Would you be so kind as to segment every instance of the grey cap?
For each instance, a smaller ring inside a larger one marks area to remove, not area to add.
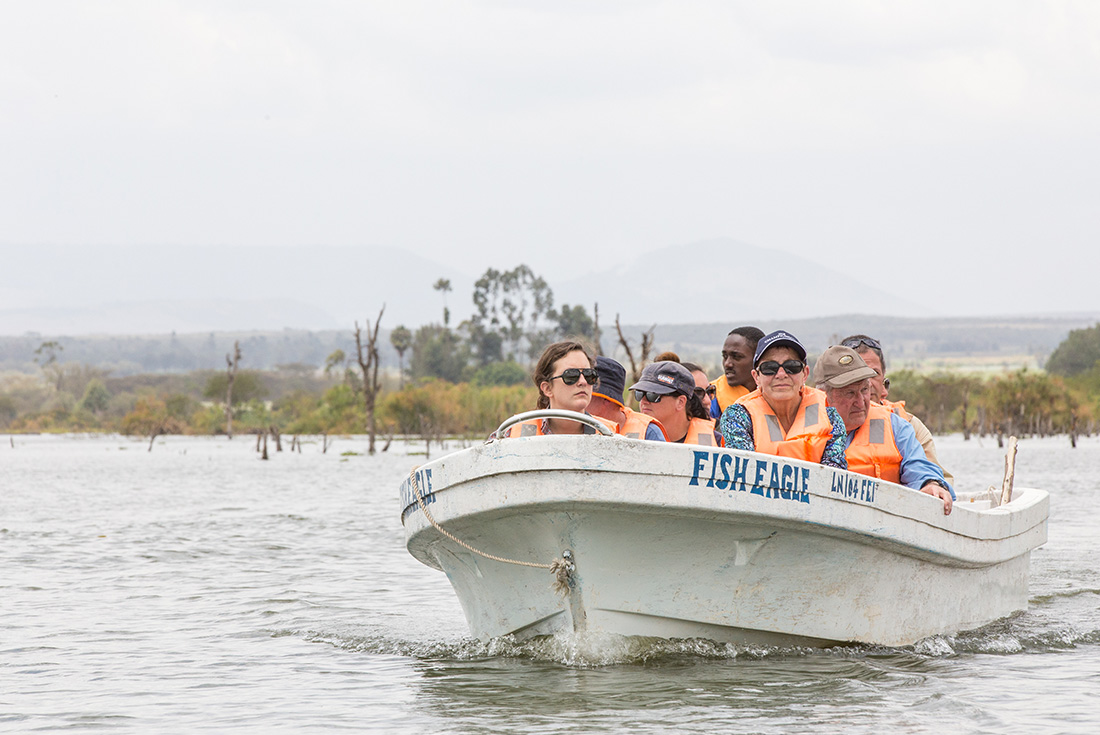
[[[632,390],[641,390],[654,392],[663,395],[677,393],[688,396],[693,394],[696,386],[693,375],[683,366],[677,362],[667,361],[659,361],[646,366],[643,370],[640,380],[629,388]]]
[[[813,372],[813,382],[816,387],[821,388],[827,387],[836,388],[844,387],[868,378],[874,378],[877,374],[874,369],[870,368],[856,351],[851,348],[840,345],[835,345],[828,348],[817,360]]]

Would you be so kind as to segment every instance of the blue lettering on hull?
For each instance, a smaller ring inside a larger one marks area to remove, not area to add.
[[[436,502],[433,492],[432,469],[424,469],[416,471],[416,476],[421,497],[426,505]],[[416,498],[410,478],[406,478],[400,487],[400,493],[401,507],[403,511],[411,506],[419,507]]]
[[[764,497],[806,503],[810,502],[808,487],[810,470],[776,461],[764,459],[753,460],[720,452],[693,451],[693,472],[688,484],[696,487],[703,481],[705,487],[738,492],[747,492]]]
[[[854,499],[874,504],[879,482],[876,478],[858,475],[845,475],[838,473],[834,473],[830,489],[832,493],[848,499]]]

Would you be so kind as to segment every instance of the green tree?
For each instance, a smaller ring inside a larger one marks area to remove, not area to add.
[[[444,306],[443,311],[443,322],[444,326],[449,326],[450,311],[447,305],[446,294],[453,290],[450,279],[440,278],[433,285],[433,289],[440,292],[443,297]]]
[[[102,381],[96,378],[88,382],[83,395],[78,405],[78,410],[83,410],[95,415],[103,413],[107,408],[111,397],[110,393]]]
[[[503,386],[520,385],[526,383],[530,378],[528,371],[514,361],[492,363],[480,368],[473,375],[472,382],[479,386]]]
[[[1064,376],[1074,376],[1090,370],[1097,366],[1100,361],[1100,323],[1092,327],[1071,331],[1067,337],[1054,351],[1048,360],[1046,368],[1049,372]]]
[[[454,332],[438,325],[426,325],[417,330],[412,347],[412,356],[410,360],[410,372],[414,378],[434,377],[454,383],[461,381],[469,359],[469,350]]]
[[[391,331],[390,338],[391,343],[399,357],[399,371],[400,385],[403,389],[404,383],[404,368],[403,359],[406,352],[412,345],[413,336],[410,330],[403,325],[400,325]]]
[[[258,371],[250,370],[243,370],[238,373],[234,380],[232,395],[232,404],[236,406],[247,402],[251,400],[262,399],[268,394],[268,389],[263,380],[262,376]],[[224,403],[226,396],[228,378],[227,374],[218,372],[209,377],[203,391],[203,397]]]
[[[47,379],[59,392],[61,388],[61,382],[64,376],[64,369],[58,361],[58,357],[64,348],[58,341],[45,341],[35,351],[35,362],[39,365]]]
[[[546,336],[539,332],[543,322],[553,311],[553,293],[544,279],[534,274],[528,266],[520,265],[510,271],[499,271],[490,267],[476,283],[473,298],[476,310],[471,320],[470,333],[481,364],[487,364],[496,358],[492,353],[493,342],[488,335],[494,332],[500,336],[510,358],[514,360],[521,350],[521,342],[539,342]]]
[[[586,309],[580,305],[572,307],[565,303],[559,311],[552,311],[549,315],[556,323],[557,336],[562,339],[571,336],[582,336],[590,340],[595,340],[595,322],[587,313]]]

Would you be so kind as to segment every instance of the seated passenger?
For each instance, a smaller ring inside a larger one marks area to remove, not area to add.
[[[710,382],[705,370],[699,365],[692,362],[680,361],[683,366],[689,370],[693,377],[695,382],[695,395],[700,399],[710,418],[710,407],[711,399],[715,393],[715,387]]]
[[[608,420],[617,425],[619,434],[628,438],[643,439],[657,441],[667,441],[665,432],[659,421],[650,416],[634,411],[622,403],[626,375],[624,367],[614,359],[602,355],[596,357],[596,369],[598,376],[598,385],[593,389],[592,400],[588,408],[589,414]]]
[[[714,446],[721,446],[721,436],[715,431],[714,421],[709,418],[705,408],[695,392],[695,382],[690,372],[676,361],[654,362],[644,368],[640,380],[630,387],[639,403],[641,413],[659,420],[669,442]]]
[[[825,390],[829,406],[839,412],[847,431],[847,460],[849,470],[903,485],[943,499],[945,515],[951,512],[954,494],[938,466],[928,460],[909,423],[895,413],[871,400],[871,383],[875,373],[852,347],[831,346],[819,357],[814,370],[814,383]]]
[[[805,460],[843,469],[847,468],[845,456],[846,437],[843,422],[835,409],[827,408],[825,393],[805,385],[808,374],[805,349],[794,336],[784,331],[775,331],[760,339],[754,355],[752,375],[758,387],[725,409],[720,420],[720,427],[727,448],[754,451]]]
[[[750,326],[741,326],[730,331],[724,342],[721,353],[724,374],[710,384],[715,388],[711,393],[710,410],[712,418],[719,418],[728,406],[733,404],[736,400],[756,389],[757,385],[752,375],[753,359],[759,340],[765,335],[760,329]]]
[[[876,376],[871,378],[871,400],[880,404],[899,415],[910,423],[928,459],[940,467],[946,481],[950,484],[954,477],[939,462],[934,440],[932,434],[919,418],[907,412],[904,401],[893,402],[888,400],[889,381],[885,376],[885,360],[881,345],[876,339],[861,334],[848,337],[841,341],[841,345],[854,349],[869,367],[875,371]]]
[[[671,351],[666,351],[656,356],[653,362],[670,361],[680,363],[692,374],[696,384],[695,395],[699,397],[704,407],[708,412],[708,418],[712,418],[709,414],[709,407],[712,399],[715,394],[715,388],[710,382],[705,370],[697,364],[692,362],[682,361],[676,353]]]
[[[539,391],[536,409],[561,409],[585,413],[592,398],[592,390],[599,377],[585,346],[575,341],[562,341],[547,346],[537,364],[532,378]],[[525,421],[510,427],[508,437],[557,434],[593,434],[597,431],[590,426],[570,419],[560,418],[548,418]],[[597,420],[613,431],[618,428],[614,423],[597,417]]]

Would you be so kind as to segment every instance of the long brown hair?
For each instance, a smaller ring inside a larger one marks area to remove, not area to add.
[[[553,366],[561,358],[574,351],[582,351],[588,359],[590,367],[593,363],[592,354],[588,346],[579,341],[571,339],[550,344],[544,350],[536,366],[532,378],[538,392],[537,410],[549,408],[549,399],[542,393],[541,386],[542,382],[548,382],[553,375]]]

